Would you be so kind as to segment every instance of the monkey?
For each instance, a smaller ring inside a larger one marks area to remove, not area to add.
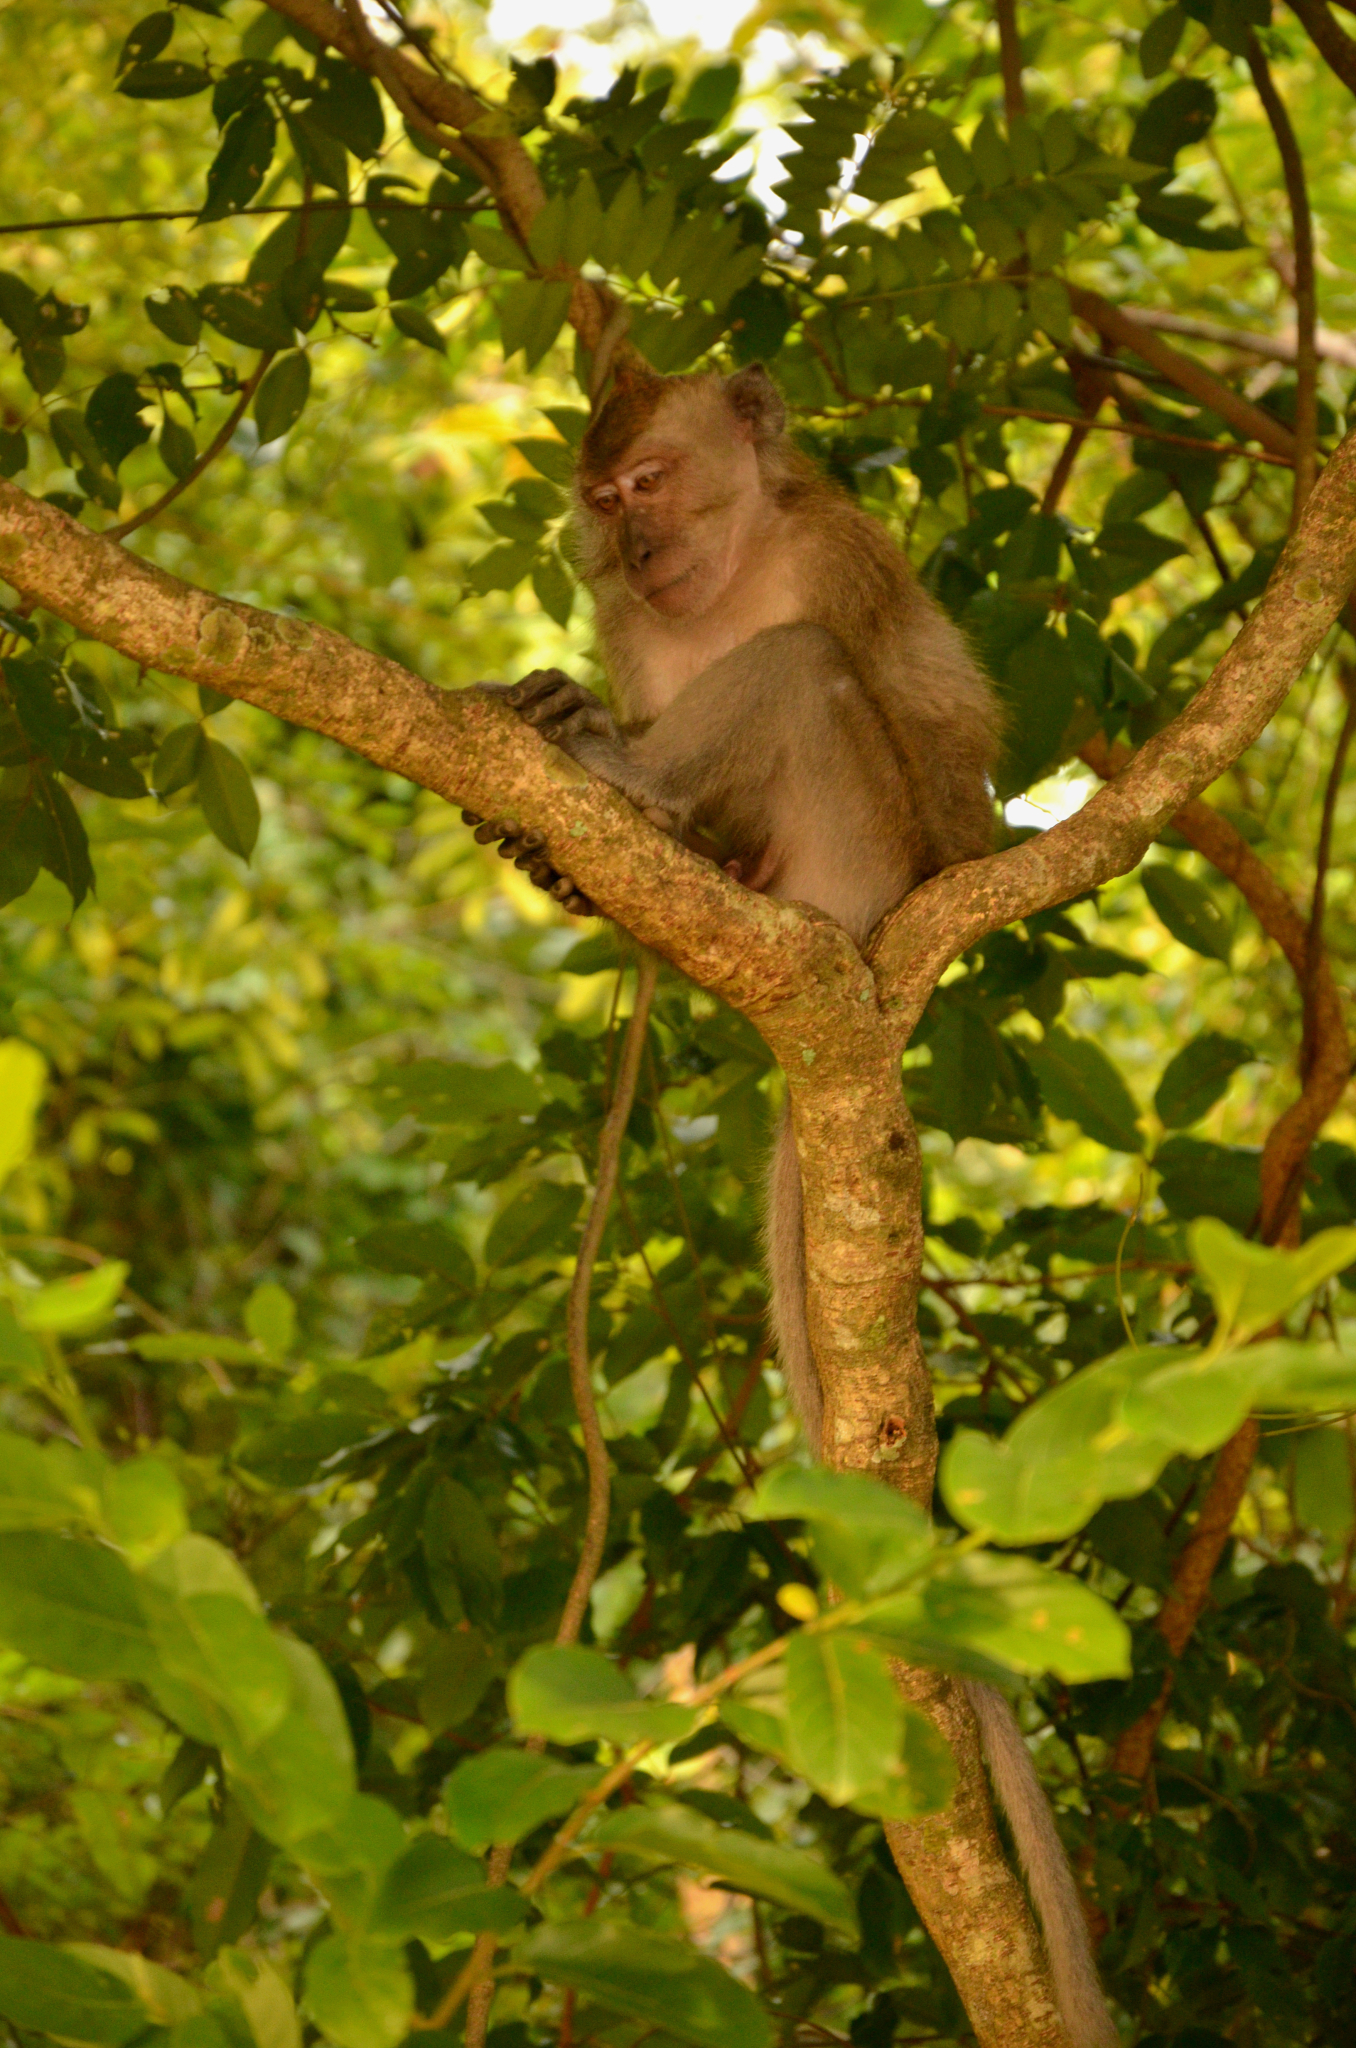
[[[611,390],[594,411],[576,465],[572,535],[578,569],[594,599],[597,637],[616,710],[557,670],[536,671],[514,685],[483,684],[547,740],[622,793],[655,824],[711,854],[745,887],[826,911],[862,947],[881,918],[932,873],[991,851],[995,827],[991,780],[1002,725],[995,696],[958,629],[924,589],[884,529],[792,442],[781,397],[765,368],[660,376],[627,349],[617,356]],[[996,1792],[1007,1813],[1042,1924],[1060,2008],[1073,2048],[1110,2048],[1117,2036],[1100,1989],[1077,1890],[1016,1718],[1001,1694],[967,1680]],[[801,1183],[790,1112],[784,1112],[772,1152],[766,1230],[772,1320],[780,1361],[810,1449],[819,1455],[823,1397],[808,1336]],[[466,820],[576,915],[594,908],[570,875],[554,868],[542,835],[466,813]]]

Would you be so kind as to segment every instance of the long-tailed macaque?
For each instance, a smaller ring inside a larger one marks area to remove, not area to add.
[[[627,356],[584,438],[576,475],[575,539],[581,572],[595,599],[598,636],[617,712],[556,670],[496,690],[545,738],[622,792],[657,824],[701,844],[749,887],[827,911],[861,944],[880,918],[929,874],[991,849],[994,808],[988,784],[999,724],[994,698],[959,632],[923,590],[886,532],[787,439],[783,404],[761,365],[730,376],[660,377]],[[970,1685],[991,1770],[1041,1916],[1063,2017],[1074,2048],[1101,2048],[1117,2039],[1096,1976],[1076,1888],[1017,1723],[999,1694]],[[812,1447],[818,1452],[823,1402],[807,1331],[801,1185],[789,1115],[779,1130],[770,1179],[767,1235],[774,1329],[788,1385]],[[468,819],[572,911],[591,909],[571,878],[552,867],[540,834],[525,834],[513,821]]]

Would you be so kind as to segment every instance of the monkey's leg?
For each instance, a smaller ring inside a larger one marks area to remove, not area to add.
[[[480,845],[503,841],[496,849],[500,858],[513,861],[515,866],[527,873],[534,886],[549,894],[573,916],[594,916],[598,914],[591,900],[578,889],[571,877],[555,869],[544,856],[545,838],[540,832],[523,828],[513,819],[498,819],[486,822],[479,814],[462,810],[462,821],[477,828],[473,835]]]

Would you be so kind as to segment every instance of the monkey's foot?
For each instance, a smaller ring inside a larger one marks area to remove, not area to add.
[[[576,886],[572,878],[555,869],[544,856],[545,836],[535,829],[524,829],[516,820],[502,819],[486,821],[478,814],[463,810],[461,814],[463,822],[476,828],[473,836],[482,846],[501,841],[496,850],[500,858],[513,861],[514,865],[526,873],[535,886],[551,896],[569,913],[576,916],[597,916],[596,906]]]

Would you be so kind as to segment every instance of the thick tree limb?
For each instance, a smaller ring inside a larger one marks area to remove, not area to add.
[[[1321,642],[1356,585],[1356,436],[1348,435],[1324,471],[1258,605],[1195,699],[1074,816],[1037,837],[989,859],[949,869],[914,893],[883,923],[870,952],[884,1003],[912,1028],[945,965],[984,934],[1037,909],[1052,906],[1135,866],[1163,825],[1239,756],[1266,725]]]
[[[1284,424],[1247,399],[1199,363],[1163,342],[1152,326],[1093,292],[1073,285],[1069,290],[1073,311],[1109,343],[1130,350],[1202,406],[1209,408],[1247,440],[1254,440],[1274,454],[1293,462],[1296,454],[1296,438]]]

